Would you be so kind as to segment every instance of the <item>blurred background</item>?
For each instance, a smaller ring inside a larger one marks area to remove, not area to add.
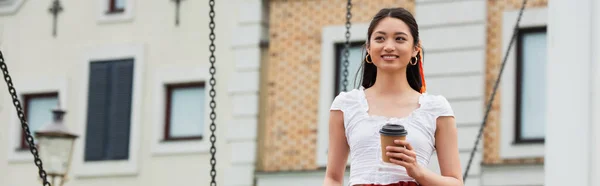
[[[34,138],[39,147],[44,169],[53,175],[54,185],[77,186],[210,185],[211,110],[209,0],[97,0],[77,1],[55,0],[40,1],[22,0],[0,0],[0,46],[31,132],[43,132]],[[522,0],[352,0],[348,89],[355,88],[354,79],[364,55],[363,50],[369,21],[381,8],[402,7],[409,9],[416,17],[425,51],[424,71],[429,93],[444,95],[450,102],[456,114],[461,165],[465,171],[485,114],[486,108],[513,33],[518,32],[507,59],[487,123],[469,170],[466,186],[483,186],[600,185],[600,138],[594,135],[600,128],[600,2],[595,0],[528,0],[517,30],[512,30],[519,17]],[[347,0],[220,0],[214,5],[216,73],[216,183],[231,186],[322,185],[327,159],[329,105],[342,88],[343,56],[346,28]],[[4,81],[0,90],[0,186],[34,186],[42,183],[10,94]],[[429,168],[439,173],[437,157],[433,155]],[[77,135],[58,135],[44,129],[58,129]]]

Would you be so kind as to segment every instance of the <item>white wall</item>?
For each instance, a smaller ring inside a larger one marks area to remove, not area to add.
[[[527,165],[508,165],[486,166],[482,168],[483,173],[481,177],[482,185],[489,186],[543,186],[544,174],[543,169],[545,165],[535,165],[529,164]]]
[[[549,45],[548,50],[549,58],[548,73],[548,105],[547,128],[545,163],[545,182],[547,186],[562,185],[591,185],[592,175],[591,171],[593,164],[592,158],[599,158],[591,155],[598,146],[594,146],[591,136],[596,134],[591,130],[593,125],[591,107],[592,109],[592,61],[597,63],[596,59],[592,60],[593,50],[592,46],[597,46],[592,42],[598,32],[592,33],[592,0],[582,0],[575,3],[564,1],[548,1],[548,7],[549,13],[548,32]]]
[[[592,99],[592,113],[600,113],[600,36],[596,34],[591,36],[592,38],[592,65],[593,69],[591,73],[593,74],[592,85],[593,90]],[[592,152],[591,159],[591,167],[592,169],[590,175],[592,179],[590,185],[600,185],[600,136],[596,135],[592,135],[593,140],[591,143]],[[600,33],[600,1],[592,1],[592,29],[591,33]],[[591,134],[600,134],[600,125],[598,125],[600,122],[600,114],[592,114],[593,116],[591,125],[593,129]]]
[[[486,1],[436,1],[416,0],[416,18],[420,28],[420,35],[425,51],[424,71],[429,94],[442,95],[448,99],[455,113],[458,130],[458,143],[462,168],[464,172],[479,130],[485,109],[484,104],[485,94],[484,96],[486,29]],[[480,185],[481,181],[482,142],[481,140],[470,169],[466,185]],[[430,168],[439,173],[438,157],[434,155],[431,159]]]
[[[232,100],[232,121],[228,122],[227,144],[231,150],[231,165],[225,173],[227,177],[236,179],[225,179],[225,185],[232,186],[250,186],[254,184],[254,179],[255,163],[257,159],[258,146],[257,141],[259,114],[259,98],[261,63],[261,50],[260,43],[266,40],[267,32],[268,31],[266,18],[267,12],[266,8],[268,1],[258,0],[238,0],[236,6],[238,13],[237,18],[238,20],[234,28],[232,50],[234,58],[234,73],[232,81],[229,85],[229,95]]]
[[[282,172],[264,173],[266,172],[256,174],[257,180],[256,186],[283,186],[281,185],[290,186],[313,186],[322,185],[324,180],[325,170],[320,169],[316,171],[296,172]],[[349,170],[346,170],[344,178],[344,184],[348,184],[349,174]]]
[[[140,109],[137,161],[133,162],[137,168],[132,172],[121,175],[110,173],[101,176],[72,174],[67,185],[73,186],[116,185],[178,185],[185,184],[208,185],[210,180],[209,172],[210,168],[209,159],[210,155],[206,150],[195,150],[176,153],[156,153],[156,115],[157,99],[161,94],[156,88],[159,84],[157,76],[168,76],[174,78],[185,69],[196,69],[207,72],[209,51],[208,28],[208,1],[182,1],[180,27],[175,27],[175,9],[173,1],[151,1],[131,0],[133,8],[124,18],[113,19],[99,16],[101,0],[81,1],[66,1],[62,0],[64,11],[58,16],[58,37],[52,37],[52,17],[47,11],[51,1],[25,1],[14,14],[0,14],[0,46],[15,82],[28,82],[28,84],[15,84],[18,91],[25,87],[31,87],[43,82],[28,80],[62,78],[66,83],[67,104],[65,106],[67,113],[65,120],[69,129],[81,133],[85,124],[82,118],[86,111],[79,103],[85,99],[87,88],[83,87],[89,78],[84,76],[85,57],[89,53],[99,52],[102,48],[133,45],[141,47],[144,64],[141,70],[141,88]],[[235,28],[239,18],[238,11],[230,11],[236,5],[234,1],[217,1],[216,5],[217,107],[217,154],[218,182],[223,183],[226,169],[230,167],[231,146],[226,144],[227,125],[232,119],[229,86],[234,68],[234,55],[232,55],[233,35],[241,35]],[[37,170],[32,161],[20,161],[8,159],[12,150],[8,140],[17,137],[14,132],[0,129],[0,186],[39,185]],[[12,122],[13,108],[3,80],[0,95],[0,125],[8,129],[10,125],[16,125]],[[80,172],[81,162],[74,162],[71,173]],[[77,147],[82,148],[85,141],[79,139]],[[205,135],[207,140],[209,131]]]

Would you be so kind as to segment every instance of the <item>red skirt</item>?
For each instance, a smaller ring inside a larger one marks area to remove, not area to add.
[[[403,181],[401,182],[390,184],[383,185],[379,184],[362,184],[362,186],[419,186],[419,184],[415,182],[405,182]]]

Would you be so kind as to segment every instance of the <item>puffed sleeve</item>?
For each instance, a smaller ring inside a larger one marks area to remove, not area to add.
[[[437,103],[435,108],[436,110],[436,117],[449,116],[454,116],[454,112],[450,104],[444,96],[439,95],[437,96],[436,97],[436,103]]]
[[[348,102],[348,96],[346,92],[342,92],[336,96],[333,101],[331,105],[330,110],[340,110],[343,112],[346,107],[346,106]]]

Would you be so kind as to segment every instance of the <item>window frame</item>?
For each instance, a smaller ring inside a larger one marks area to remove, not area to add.
[[[173,137],[170,135],[171,123],[170,124],[171,115],[172,91],[181,88],[206,88],[204,80],[200,82],[178,83],[171,83],[165,85],[166,92],[165,103],[165,117],[164,132],[163,141],[176,141],[199,140],[203,140],[203,134],[195,136],[181,137]],[[206,113],[201,113],[204,114]]]
[[[67,106],[69,105],[67,98],[68,94],[68,78],[61,74],[54,75],[30,76],[12,80],[14,84],[19,85],[18,89],[19,91],[18,98],[23,105],[23,95],[30,94],[34,94],[50,92],[58,92],[58,100],[62,109],[66,109],[68,114],[71,109]],[[21,163],[28,163],[34,160],[31,154],[28,150],[20,150],[22,134],[23,133],[21,123],[18,117],[11,117],[8,119],[9,123],[8,144],[5,146],[8,153],[8,162],[20,164]],[[7,110],[10,116],[17,116],[17,111],[12,104],[6,106],[9,106],[13,108]],[[12,103],[12,99],[5,97],[5,103]]]
[[[82,178],[104,176],[130,176],[139,174],[139,165],[141,142],[141,133],[142,125],[141,121],[144,114],[143,96],[145,87],[144,83],[145,63],[145,48],[143,44],[124,44],[120,45],[108,45],[93,47],[86,50],[81,60],[82,65],[78,65],[82,72],[78,77],[82,79],[79,83],[75,102],[76,104],[74,110],[80,111],[74,115],[74,122],[77,130],[76,133],[80,134],[79,143],[75,143],[73,158],[73,169],[79,170],[72,173],[75,177]],[[89,161],[85,161],[85,145],[87,125],[89,80],[90,74],[90,67],[93,63],[119,59],[130,58],[134,59],[131,116],[129,139],[129,159],[123,160]]]
[[[165,117],[166,93],[165,84],[178,84],[196,82],[208,82],[210,77],[208,64],[196,64],[192,66],[171,66],[163,68],[159,68],[155,69],[152,82],[153,82],[151,94],[152,100],[152,113],[159,113],[152,116],[153,125],[152,140],[152,156],[169,156],[195,154],[208,154],[210,149],[210,144],[209,140],[164,141]],[[209,117],[209,112],[205,112],[203,136],[206,136],[210,130],[208,123],[210,122]],[[204,89],[205,95],[209,95],[210,85],[206,86],[209,87]],[[207,100],[204,106],[205,110],[209,109],[209,103]]]
[[[505,69],[501,78],[499,88],[501,92],[499,100],[500,104],[499,113],[499,129],[497,132],[499,136],[499,147],[498,145],[499,157],[502,159],[510,159],[533,158],[543,157],[545,152],[545,147],[544,143],[515,143],[516,111],[516,88],[515,84],[516,78],[516,68],[517,62],[516,47],[512,47],[508,54]],[[512,37],[514,33],[514,26],[519,15],[519,10],[507,10],[503,12],[501,26],[501,42],[499,47],[502,48],[501,54],[506,53]],[[537,8],[528,8],[523,11],[522,19],[520,23],[519,28],[546,26],[548,23],[548,11],[547,7],[541,7]]]
[[[522,84],[524,72],[523,63],[524,65],[522,47],[523,42],[523,38],[526,34],[535,33],[547,33],[547,26],[546,25],[542,26],[520,27],[518,32],[516,40],[516,48],[515,52],[516,58],[515,91],[515,125],[514,144],[525,144],[544,143],[546,138],[523,138],[521,132],[521,126],[524,124],[521,122],[522,116],[522,108],[523,84]]]
[[[60,104],[60,99],[58,91],[54,91],[52,92],[46,92],[34,93],[22,94],[23,106],[23,114],[26,119],[28,119],[29,109],[29,101],[32,99],[39,98],[43,98],[56,97]],[[29,147],[26,141],[26,137],[25,132],[24,132],[21,127],[21,134],[20,132],[21,138],[20,147],[16,150],[25,151],[29,149]],[[31,131],[31,128],[30,130],[32,137],[35,133],[35,131]]]

